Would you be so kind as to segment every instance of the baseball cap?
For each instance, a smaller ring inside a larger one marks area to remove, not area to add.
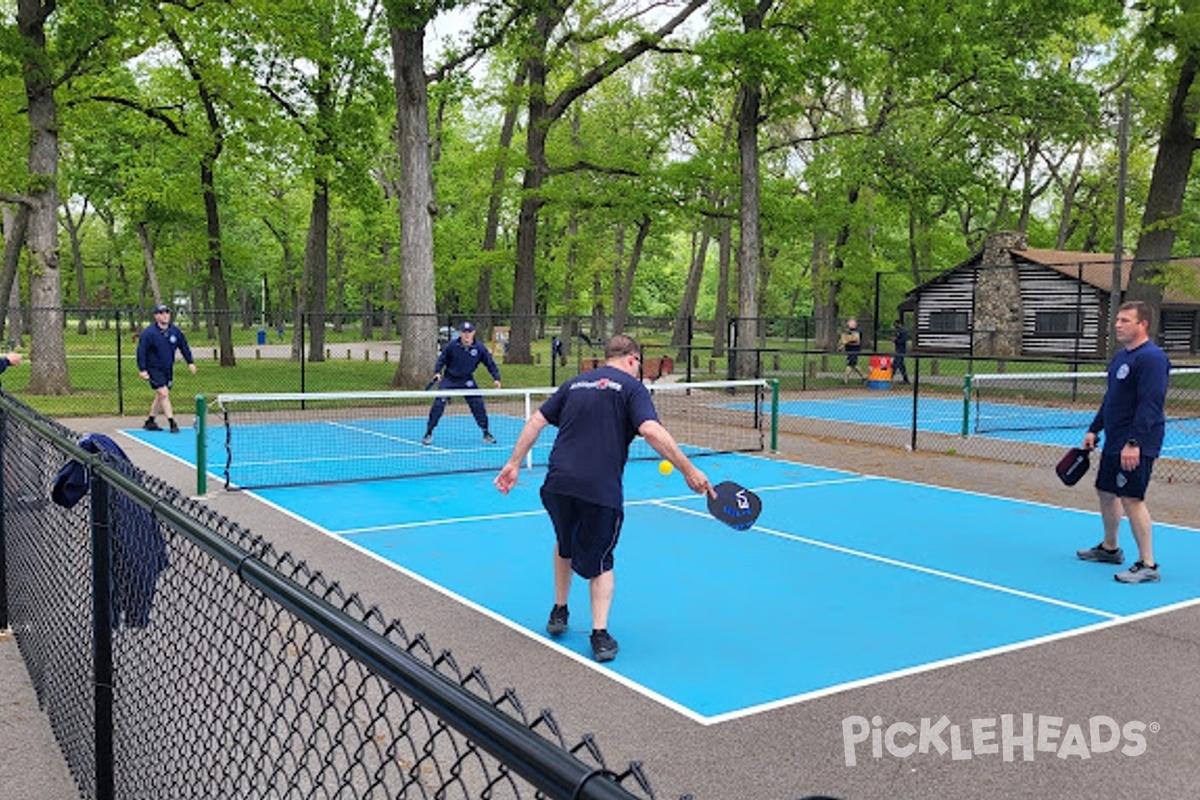
[[[476,329],[472,322],[468,321],[464,321],[459,327],[461,332],[472,332]]]
[[[159,304],[154,307],[153,313],[157,314],[164,312],[169,312],[170,308],[164,304]]]

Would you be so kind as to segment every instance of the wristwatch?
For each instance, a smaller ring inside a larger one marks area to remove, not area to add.
[[[1131,438],[1126,441],[1125,446],[1130,447],[1140,448],[1140,445],[1137,439]]]

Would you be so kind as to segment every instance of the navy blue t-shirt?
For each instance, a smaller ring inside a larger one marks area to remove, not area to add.
[[[576,497],[601,505],[620,509],[623,505],[623,472],[628,456],[629,447],[642,423],[658,419],[650,394],[641,381],[612,366],[602,366],[597,369],[582,373],[561,386],[539,409],[548,422],[559,429],[549,459],[549,467],[543,487],[550,491]]]
[[[1164,406],[1169,380],[1170,362],[1165,353],[1150,340],[1132,350],[1121,349],[1114,356],[1108,367],[1107,390],[1100,409],[1089,428],[1094,433],[1104,432],[1103,451],[1107,453],[1120,451],[1129,439],[1137,439],[1142,456],[1159,457],[1165,430],[1165,417]]]
[[[461,339],[455,339],[445,345],[436,362],[434,373],[443,374],[448,383],[468,384],[473,383],[473,374],[482,362],[495,381],[501,381],[500,371],[488,349],[482,343],[476,342],[467,347]]]

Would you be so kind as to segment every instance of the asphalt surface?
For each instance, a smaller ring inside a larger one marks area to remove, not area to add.
[[[842,692],[715,725],[697,724],[609,679],[590,666],[571,660],[242,494],[221,492],[210,485],[207,504],[320,569],[414,631],[424,631],[436,649],[450,648],[460,664],[480,665],[493,687],[514,687],[526,708],[552,708],[569,742],[593,732],[611,765],[640,760],[660,799],[692,794],[698,800],[790,800],[814,796],[891,800],[910,798],[1054,797],[1063,800],[1196,797],[1200,779],[1200,607],[1193,605],[1076,636]],[[1062,488],[1048,469],[1009,465],[954,456],[783,436],[781,458],[1093,511],[1095,498],[1089,487]],[[5,687],[0,729],[0,800],[52,799],[77,797],[9,636],[0,636],[0,685]],[[1195,484],[1163,483],[1152,486],[1149,502],[1156,521],[1200,528],[1200,492]],[[194,491],[196,477],[185,467],[131,442],[127,450],[135,462],[187,491]],[[928,733],[925,752],[904,753],[905,729],[888,746],[886,730],[895,723]],[[886,524],[888,514],[920,513],[917,509],[849,509],[858,524]],[[78,432],[111,432],[137,420],[63,421]],[[1176,570],[1195,570],[1200,564],[1164,564],[1164,581]],[[1107,749],[1109,720],[1122,731],[1114,747]],[[1007,714],[1016,737],[1000,734]],[[795,636],[805,636],[804,619],[795,620]],[[820,658],[821,642],[813,641],[811,658]],[[1030,747],[1018,737],[1028,728]]]

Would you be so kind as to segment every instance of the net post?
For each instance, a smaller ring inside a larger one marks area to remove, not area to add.
[[[779,378],[774,378],[770,380],[771,390],[771,425],[770,430],[771,452],[778,452],[778,420],[779,398]]]
[[[961,435],[965,439],[969,434],[970,403],[972,383],[972,373],[967,373],[964,378],[963,401],[963,413]]]
[[[525,421],[528,422],[532,415],[532,392],[527,391],[524,396],[525,410]],[[533,469],[533,449],[532,446],[526,456],[526,462],[525,469]]]
[[[198,496],[203,496],[207,493],[206,444],[206,429],[207,407],[206,397],[202,394],[195,397],[196,405],[195,426],[196,434],[197,492]]]

